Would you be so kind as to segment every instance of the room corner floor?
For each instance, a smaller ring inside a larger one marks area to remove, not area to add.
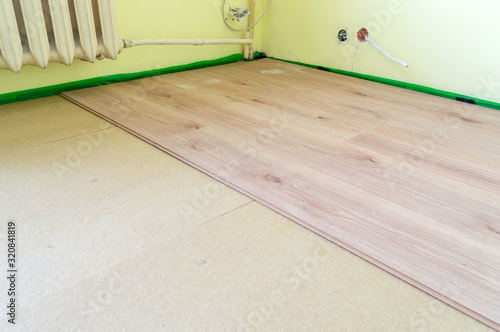
[[[0,106],[0,212],[3,224],[0,230],[2,247],[6,248],[7,221],[13,220],[17,223],[18,262],[19,278],[17,282],[18,319],[16,329],[24,331],[153,330],[265,330],[411,331],[428,330],[451,331],[477,331],[488,330],[485,326],[254,201],[240,194],[116,127],[59,97]],[[6,250],[0,250],[1,268],[6,272]],[[4,316],[0,323],[2,330],[8,325]],[[0,302],[6,304],[7,298],[3,290]],[[1,288],[5,290],[8,282],[2,277]]]

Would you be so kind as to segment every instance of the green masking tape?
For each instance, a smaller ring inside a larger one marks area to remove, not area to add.
[[[0,105],[20,101],[34,99],[58,94],[67,91],[120,82],[159,75],[183,71],[203,68],[241,61],[243,60],[242,54],[235,54],[218,59],[202,61],[189,64],[136,73],[121,74],[99,77],[80,81],[72,82],[51,86],[3,94],[0,95]],[[367,80],[425,93],[455,100],[458,98],[468,100],[472,100],[478,105],[495,109],[500,110],[500,104],[491,101],[475,98],[468,96],[415,84],[374,76],[357,73],[331,68],[293,61],[276,58],[271,58],[277,60],[292,63],[318,69],[324,69],[335,73]],[[259,58],[261,52],[255,52],[255,58]]]
[[[0,105],[21,101],[56,95],[63,92],[73,90],[121,82],[148,77],[165,74],[209,67],[242,61],[244,56],[241,54],[236,54],[221,58],[202,61],[189,64],[141,72],[135,73],[119,74],[99,77],[78,81],[38,88],[8,93],[4,94],[0,94]],[[258,57],[260,53],[256,52],[255,56]]]
[[[375,76],[351,72],[337,69],[314,65],[293,61],[270,57],[270,58],[281,61],[295,64],[309,67],[311,68],[327,70],[331,72],[344,75],[389,85],[406,89],[420,92],[442,97],[455,100],[458,98],[474,101],[476,105],[490,108],[500,110],[500,103],[496,103],[491,101],[476,98],[447,91],[432,88],[420,85],[399,81]]]

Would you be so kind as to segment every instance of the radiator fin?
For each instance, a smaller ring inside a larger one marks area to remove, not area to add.
[[[50,48],[44,16],[41,2],[38,0],[21,0],[21,5],[23,18],[30,51],[36,65],[42,68],[46,68],[49,61]]]
[[[49,4],[56,46],[62,62],[68,66],[72,64],[74,56],[75,47],[71,20],[68,3],[66,0],[49,0]]]
[[[91,62],[104,58],[116,59],[123,48],[123,41],[119,38],[114,0],[0,0],[0,69],[9,69],[18,73],[23,65],[34,65],[45,69],[50,61],[71,65],[76,58]]]
[[[86,0],[80,1],[76,0],[74,3],[80,41],[80,45],[82,49],[84,55],[84,59],[90,62],[94,62],[97,52],[98,45],[96,33],[95,23],[93,13],[91,0]]]
[[[113,1],[103,0],[98,0],[98,4],[100,16],[100,20],[102,32],[103,42],[105,50],[105,54],[107,58],[115,59],[120,51],[121,40],[117,39],[118,33],[117,23],[116,16],[115,5]]]
[[[23,49],[20,36],[13,4],[12,1],[0,1],[0,51],[5,61],[13,71],[18,73],[23,63]]]

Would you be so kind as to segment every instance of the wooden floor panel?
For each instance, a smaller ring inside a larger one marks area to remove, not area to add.
[[[493,327],[500,328],[500,169],[500,112],[273,60],[246,62],[64,93],[64,97],[74,102],[268,206],[388,271]]]

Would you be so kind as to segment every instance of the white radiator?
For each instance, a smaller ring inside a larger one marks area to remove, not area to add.
[[[116,59],[124,45],[118,34],[117,24],[114,0],[0,0],[0,68],[9,69],[18,73],[23,65],[35,65],[44,69],[50,61],[71,65],[74,59],[79,59],[91,62],[104,58]]]

